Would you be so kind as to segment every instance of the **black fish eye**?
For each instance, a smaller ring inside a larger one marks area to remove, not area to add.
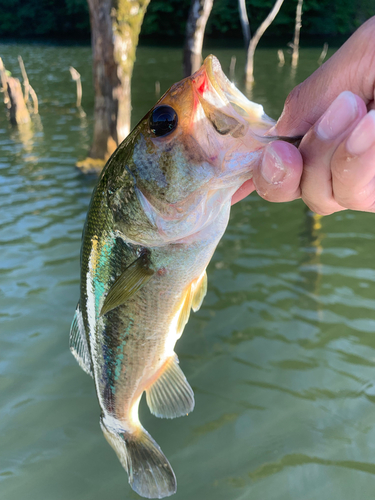
[[[156,136],[159,137],[166,135],[173,131],[177,126],[178,121],[178,117],[176,111],[170,106],[163,105],[155,108],[152,112],[149,122],[151,132]]]

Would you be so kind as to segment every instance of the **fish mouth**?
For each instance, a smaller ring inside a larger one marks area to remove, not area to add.
[[[291,137],[268,134],[270,130],[277,122],[266,115],[262,105],[252,102],[241,92],[236,87],[226,76],[222,70],[219,60],[213,55],[209,55],[205,60],[202,66],[212,87],[216,92],[222,103],[222,109],[227,111],[232,117],[249,125],[254,138],[263,143],[268,143],[277,140],[288,142],[298,147],[303,137],[304,136],[297,136]]]
[[[275,121],[266,115],[262,105],[254,103],[246,98],[226,76],[222,70],[219,60],[213,55],[209,55],[205,60],[203,64],[205,70],[208,78],[213,88],[219,96],[226,108],[230,107],[236,116],[236,118],[240,117],[245,120],[249,124],[261,129],[259,132],[262,135],[274,125]]]

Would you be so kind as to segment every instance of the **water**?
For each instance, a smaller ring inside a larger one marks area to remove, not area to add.
[[[208,269],[209,292],[199,313],[193,314],[176,349],[184,371],[196,394],[196,410],[186,418],[164,421],[151,416],[143,403],[140,419],[161,446],[174,468],[179,482],[175,500],[333,500],[372,499],[375,486],[375,376],[374,215],[346,212],[315,220],[300,201],[283,205],[270,204],[253,195],[233,208],[230,225]],[[68,331],[78,297],[80,236],[94,180],[83,177],[73,166],[85,156],[91,141],[93,100],[90,49],[23,45],[0,45],[0,53],[8,69],[18,76],[17,55],[22,53],[31,83],[39,96],[41,123],[35,123],[33,133],[12,131],[0,109],[0,250],[0,396],[0,500],[114,500],[139,498],[128,486],[126,474],[99,429],[99,410],[92,381],[78,366],[68,349]],[[297,75],[290,75],[290,67],[278,68],[276,50],[258,50],[253,98],[272,116],[277,116],[288,91],[315,69],[320,50],[302,49]],[[133,121],[138,120],[155,101],[154,80],[160,80],[162,92],[180,77],[180,50],[140,48],[134,76],[133,95]],[[82,73],[84,119],[75,110],[75,85],[70,79],[69,64]],[[237,56],[237,78],[240,82],[243,52],[217,50],[225,70],[233,53]]]

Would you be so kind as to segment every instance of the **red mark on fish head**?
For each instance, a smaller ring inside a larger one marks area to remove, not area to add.
[[[158,275],[161,276],[165,276],[167,273],[167,271],[165,267],[161,267],[157,272]]]
[[[205,74],[202,80],[197,88],[197,90],[202,96],[204,93],[208,88],[208,83],[206,75]]]

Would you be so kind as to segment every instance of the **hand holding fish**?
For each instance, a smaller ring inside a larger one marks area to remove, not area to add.
[[[372,18],[356,31],[348,41],[321,67],[306,80],[295,88],[288,97],[282,115],[275,128],[275,134],[286,136],[305,135],[298,150],[291,144],[276,141],[266,146],[262,163],[255,167],[253,179],[234,196],[233,201],[238,201],[255,188],[264,199],[276,202],[289,201],[300,197],[315,212],[324,215],[347,209],[375,212],[375,106],[374,101],[375,71],[373,42],[375,34],[375,18]]]

